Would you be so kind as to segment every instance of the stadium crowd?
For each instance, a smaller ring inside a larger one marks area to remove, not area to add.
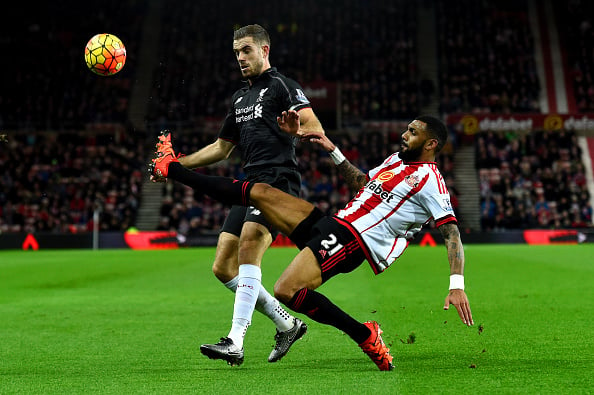
[[[530,28],[526,2],[521,0],[491,1],[482,1],[464,0],[456,1],[438,0],[437,5],[440,71],[439,85],[440,91],[440,106],[442,113],[467,112],[514,113],[539,112],[539,83],[536,69],[534,40]]]
[[[132,138],[133,133],[123,133],[117,136],[110,134],[89,136],[77,133],[43,133],[12,136],[5,149],[0,149],[0,164],[3,170],[0,176],[0,233],[13,232],[34,232],[39,231],[72,233],[91,231],[94,225],[93,214],[98,210],[100,230],[125,230],[134,225],[140,201],[141,186],[144,176],[144,149],[137,139]]]
[[[557,4],[558,13],[564,16],[565,20],[570,20],[574,23],[567,24],[561,32],[564,33],[564,41],[568,44],[564,47],[567,52],[569,71],[572,80],[574,95],[576,103],[577,111],[583,113],[589,112],[590,113],[594,112],[594,5],[591,1],[583,0],[571,0],[573,1],[564,2]]]
[[[577,228],[591,226],[592,220],[592,209],[586,182],[585,171],[575,133],[563,130],[552,132],[534,132],[529,134],[501,133],[484,133],[476,136],[476,167],[479,173],[481,201],[481,229],[487,231],[494,230],[540,228]]]

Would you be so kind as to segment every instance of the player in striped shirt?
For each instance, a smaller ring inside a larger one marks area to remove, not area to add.
[[[411,238],[429,221],[434,219],[445,241],[450,269],[450,287],[444,303],[445,310],[454,305],[463,323],[473,325],[471,310],[464,289],[464,253],[459,231],[449,200],[448,191],[435,163],[435,156],[447,141],[447,130],[441,121],[431,116],[421,116],[412,121],[402,135],[402,151],[392,155],[366,175],[351,164],[325,135],[314,133],[302,133],[299,129],[299,114],[290,110],[277,119],[282,130],[319,144],[327,150],[351,189],[358,191],[354,198],[334,216],[325,216],[310,203],[285,193],[266,184],[244,182],[194,173],[177,163],[168,132],[160,136],[156,154],[149,169],[151,175],[174,179],[227,204],[253,205],[261,211],[269,222],[289,237],[301,250],[275,284],[274,291],[276,298],[293,310],[304,314],[318,322],[334,326],[351,337],[381,370],[393,370],[393,359],[382,339],[380,326],[374,321],[360,322],[349,315],[316,290],[321,285],[337,274],[351,272],[366,259],[376,274],[382,272],[402,254]]]

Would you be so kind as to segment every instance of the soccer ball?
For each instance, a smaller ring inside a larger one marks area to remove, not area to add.
[[[85,60],[86,64],[91,71],[102,76],[108,76],[118,73],[124,66],[126,58],[126,50],[121,40],[113,34],[102,33],[94,36],[87,42],[85,49]]]

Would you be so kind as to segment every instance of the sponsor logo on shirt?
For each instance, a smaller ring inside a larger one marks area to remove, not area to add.
[[[366,188],[371,192],[379,196],[381,199],[386,201],[386,203],[390,203],[390,201],[394,198],[395,194],[384,190],[382,187],[381,183],[374,179],[367,183]]]
[[[262,104],[258,103],[259,104],[255,104],[248,106],[235,109],[236,123],[246,122],[247,121],[258,118],[262,118],[263,108]]]
[[[394,177],[394,173],[390,171],[384,171],[386,172],[382,172],[377,178],[376,176],[376,180],[382,183],[386,182],[390,180]]]

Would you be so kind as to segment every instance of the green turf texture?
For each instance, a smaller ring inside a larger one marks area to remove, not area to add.
[[[390,345],[397,369],[381,373],[348,337],[334,328],[316,323],[302,315],[310,329],[282,361],[272,364],[266,360],[273,346],[274,325],[257,311],[245,341],[245,363],[239,367],[228,367],[223,361],[207,359],[197,351],[201,343],[214,343],[229,332],[233,307],[233,295],[214,278],[211,271],[214,248],[200,248],[160,251],[105,250],[101,251],[0,251],[0,393],[118,393],[178,393],[323,394],[402,393],[591,393],[594,389],[594,245],[535,246],[501,245],[466,245],[466,285],[476,325],[465,328],[453,308],[446,312],[442,307],[447,292],[449,270],[444,247],[410,247],[395,265],[376,277],[366,263],[352,273],[336,277],[318,290],[359,320],[377,320],[385,331],[384,340]],[[263,281],[268,290],[297,251],[291,248],[277,248],[267,251],[263,265]]]

